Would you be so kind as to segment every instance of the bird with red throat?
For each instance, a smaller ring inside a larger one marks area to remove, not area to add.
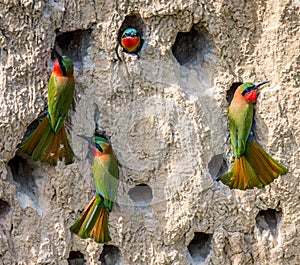
[[[270,82],[269,81],[265,81],[257,84],[248,82],[241,85],[236,89],[233,99],[230,105],[228,114],[230,131],[231,144],[235,155],[234,163],[231,169],[226,173],[219,177],[222,182],[232,188],[239,189],[250,189],[255,187],[260,188],[270,183],[280,175],[285,175],[289,170],[274,159],[260,147],[253,137],[254,111],[254,104],[258,97],[258,88]]]

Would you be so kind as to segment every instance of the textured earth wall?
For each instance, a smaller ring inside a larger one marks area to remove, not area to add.
[[[0,5],[0,185],[0,264],[203,264],[300,264],[300,106],[300,57],[299,53],[300,39],[299,0],[209,1],[152,1],[56,0],[44,1],[22,0],[16,1],[1,0]],[[257,82],[271,79],[271,84],[261,91],[256,107],[256,134],[259,144],[291,171],[264,188],[244,191],[232,190],[216,180],[217,175],[226,171],[233,161],[227,121],[228,102],[237,83],[247,81]],[[77,158],[74,164],[66,166],[61,162],[56,167],[33,161],[16,150],[26,131],[32,130],[46,110],[47,84],[52,66],[50,50],[54,46],[60,52],[70,57],[75,65],[76,92],[67,123],[70,140]],[[88,146],[76,134],[94,135],[95,130],[109,136],[120,165],[120,180],[117,199],[110,217],[111,243],[103,245],[71,235],[69,228],[94,193]],[[116,55],[117,35],[128,26],[134,26],[141,32],[144,43],[139,57],[123,53],[119,45],[117,49],[121,62]]]

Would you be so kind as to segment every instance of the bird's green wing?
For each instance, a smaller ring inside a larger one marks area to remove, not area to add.
[[[75,83],[73,77],[58,77],[52,76],[49,81],[48,90],[48,110],[50,118],[51,126],[54,132],[58,132],[63,124],[66,117],[71,106],[73,97]]]
[[[115,155],[110,155],[106,154],[108,155],[103,155],[99,157],[94,157],[93,168],[94,182],[96,187],[96,191],[104,198],[104,204],[106,208],[110,211],[112,210],[114,200],[117,192],[118,186],[118,163],[114,156]]]
[[[230,136],[232,145],[235,155],[237,158],[241,157],[244,153],[251,128],[253,119],[253,108],[254,110],[253,104],[249,104],[246,106],[243,107],[245,108],[238,110],[240,111],[235,110],[234,115],[233,113],[229,113],[229,114]]]

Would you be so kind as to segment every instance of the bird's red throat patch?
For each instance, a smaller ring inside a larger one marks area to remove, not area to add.
[[[56,59],[54,60],[54,64],[53,73],[54,73],[58,76],[62,76],[63,74],[59,64],[58,59]]]
[[[137,37],[134,38],[130,37],[126,37],[128,38],[123,38],[121,41],[123,46],[130,51],[136,50],[135,49],[137,46],[139,42],[139,38]]]
[[[253,103],[256,102],[257,98],[258,98],[258,94],[256,90],[255,90],[248,92],[244,97],[246,101]]]

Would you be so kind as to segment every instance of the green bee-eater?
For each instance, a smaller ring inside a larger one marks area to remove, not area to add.
[[[118,163],[110,144],[104,137],[96,136],[91,139],[82,135],[78,135],[90,142],[90,150],[92,150],[94,157],[92,169],[94,178],[94,182],[96,189],[96,193],[74,224],[71,226],[70,230],[81,238],[93,238],[98,243],[103,243],[111,240],[109,233],[108,222],[108,216],[112,209],[118,186]]]
[[[19,145],[19,149],[25,153],[31,156],[34,161],[40,160],[49,162],[51,164],[56,164],[58,159],[65,159],[65,163],[68,164],[72,163],[74,155],[67,138],[64,125],[64,121],[72,104],[75,83],[73,73],[73,62],[66,56],[62,56],[53,50],[53,52],[56,58],[54,62],[54,67],[48,85],[48,113],[41,123],[30,136]]]
[[[257,91],[258,87],[269,82],[268,80],[257,84],[250,83],[245,83],[239,86],[235,92],[234,96],[229,108],[229,119],[231,143],[235,156],[235,160],[233,166],[229,172],[219,177],[222,182],[232,188],[245,189],[257,187],[260,188],[272,182],[275,178],[288,172],[288,169],[283,166],[266,153],[256,142],[253,137],[253,129],[254,103],[256,102],[258,95]]]

